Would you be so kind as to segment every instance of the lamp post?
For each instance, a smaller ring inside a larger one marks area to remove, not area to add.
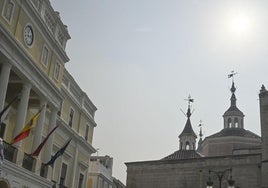
[[[235,181],[232,178],[232,169],[230,169],[232,168],[221,171],[213,171],[209,169],[209,177],[207,183],[207,188],[213,188],[213,182],[211,178],[211,173],[214,173],[215,174],[219,181],[219,188],[222,188],[222,182],[223,178],[227,176],[228,173],[229,175],[229,177],[227,181],[228,183],[228,188],[234,188]]]

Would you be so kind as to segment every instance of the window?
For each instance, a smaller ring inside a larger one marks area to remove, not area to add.
[[[5,19],[10,23],[11,21],[14,10],[14,6],[15,6],[13,2],[10,0],[6,0],[4,6],[2,14]]]
[[[54,70],[54,77],[57,81],[59,78],[60,68],[60,64],[57,62],[56,62]]]
[[[46,67],[48,63],[48,61],[49,51],[46,45],[44,45],[41,58],[41,63],[45,65]]]
[[[63,163],[62,164],[61,170],[60,181],[60,185],[65,185],[65,181],[67,172],[67,164]]]
[[[85,138],[86,141],[88,141],[88,135],[89,129],[89,125],[86,125]]]
[[[236,128],[240,127],[238,125],[238,118],[235,118],[234,122],[235,120],[234,124],[235,122],[235,128]]]
[[[187,140],[186,145],[186,150],[190,150],[190,144]]]
[[[231,119],[230,117],[228,120],[228,128],[231,128],[232,124]]]
[[[84,175],[80,173],[79,178],[78,188],[82,188],[83,186]]]
[[[68,124],[71,128],[72,126],[74,113],[74,110],[72,108],[70,109],[69,120]]]

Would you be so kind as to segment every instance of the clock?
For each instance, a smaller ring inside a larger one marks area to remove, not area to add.
[[[34,39],[34,35],[32,27],[30,25],[26,25],[24,29],[23,35],[24,37],[24,42],[25,42],[27,46],[31,46],[33,43]]]

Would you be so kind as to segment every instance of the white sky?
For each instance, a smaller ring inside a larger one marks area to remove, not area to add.
[[[186,121],[185,117],[180,111],[181,107],[185,112],[188,104],[185,100],[190,93],[195,100],[193,106],[195,110],[191,120],[194,129],[197,134],[199,121],[203,120],[203,128],[205,137],[223,129],[223,114],[228,108],[230,104],[230,91],[231,81],[226,76],[233,70],[238,72],[235,81],[237,88],[237,105],[245,115],[245,128],[260,135],[258,93],[262,83],[268,87],[267,75],[268,61],[268,1],[248,0],[156,0],[51,0],[54,9],[60,12],[62,20],[67,26],[72,39],[67,44],[67,53],[71,60],[65,65],[82,89],[86,92],[98,109],[95,119],[98,125],[95,129],[93,144],[94,148],[100,148],[99,155],[111,155],[114,159],[113,176],[125,183],[126,179],[126,167],[123,162],[158,160],[178,150],[178,136],[182,131]]]

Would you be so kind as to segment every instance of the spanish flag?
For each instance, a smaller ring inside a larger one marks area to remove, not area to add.
[[[30,131],[33,127],[35,123],[36,123],[41,112],[43,108],[43,106],[31,119],[24,127],[20,133],[15,137],[11,143],[12,144],[13,144],[20,141],[25,138],[29,136]]]

